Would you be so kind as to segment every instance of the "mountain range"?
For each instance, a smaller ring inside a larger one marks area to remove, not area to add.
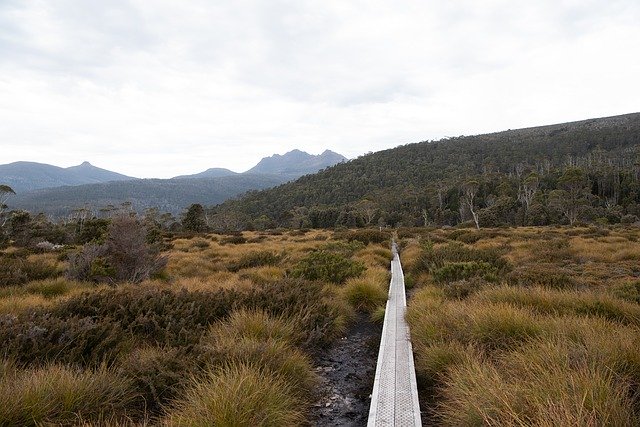
[[[212,168],[196,174],[179,176],[169,179],[140,179],[127,176],[96,167],[87,162],[67,168],[32,162],[17,162],[0,166],[0,183],[9,185],[18,193],[10,199],[10,207],[57,215],[65,215],[79,208],[87,207],[96,211],[103,207],[128,202],[139,211],[149,207],[157,207],[162,210],[176,214],[192,203],[200,203],[204,205],[214,205],[251,190],[259,190],[272,187],[347,160],[345,157],[328,150],[319,155],[312,155],[296,149],[283,155],[276,155],[263,159],[253,168],[243,173],[238,173],[222,168]]]
[[[135,178],[93,166],[86,161],[79,165],[66,168],[45,164],[33,162],[20,161],[8,164],[0,165],[0,182],[10,186],[17,192],[24,192],[42,188],[98,183],[113,181],[121,181],[135,179]]]

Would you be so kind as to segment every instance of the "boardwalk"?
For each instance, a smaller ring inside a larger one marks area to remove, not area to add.
[[[369,415],[368,426],[420,426],[421,422],[412,349],[408,326],[405,321],[406,301],[403,273],[395,242],[393,246],[392,276],[385,316]]]

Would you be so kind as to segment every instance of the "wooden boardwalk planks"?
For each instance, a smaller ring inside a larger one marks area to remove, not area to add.
[[[396,245],[393,243],[393,260],[391,264],[392,279],[391,280],[378,358],[368,422],[368,426],[420,426],[421,422],[412,349],[408,326],[405,321],[406,303],[406,298],[403,273]]]

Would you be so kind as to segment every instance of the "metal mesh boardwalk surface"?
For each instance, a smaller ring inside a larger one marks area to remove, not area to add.
[[[412,349],[408,326],[405,321],[406,301],[403,273],[395,242],[393,246],[392,276],[387,303],[370,409],[368,422],[368,426],[421,426],[421,421]]]

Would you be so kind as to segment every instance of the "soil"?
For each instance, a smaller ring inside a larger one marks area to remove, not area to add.
[[[363,426],[367,424],[371,394],[373,387],[379,345],[381,336],[382,325],[374,324],[364,315],[360,315],[357,320],[349,328],[345,336],[317,354],[315,358],[316,372],[321,379],[317,400],[312,407],[310,419],[312,426]]]

